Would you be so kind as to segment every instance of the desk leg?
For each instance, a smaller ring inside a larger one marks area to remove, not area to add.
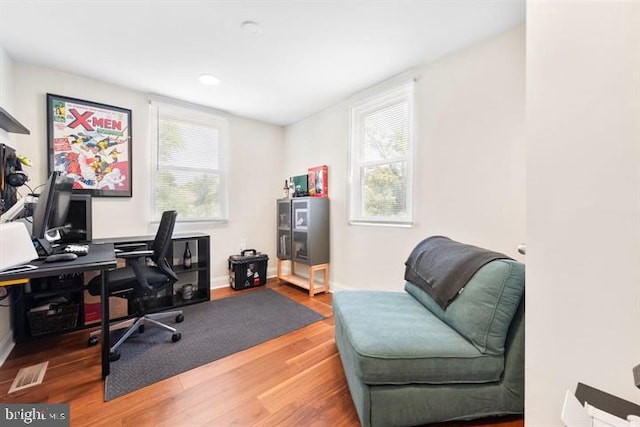
[[[110,374],[110,362],[109,358],[110,348],[109,321],[109,297],[107,289],[108,277],[109,271],[104,269],[101,273],[101,312],[102,352],[102,377],[105,378]]]

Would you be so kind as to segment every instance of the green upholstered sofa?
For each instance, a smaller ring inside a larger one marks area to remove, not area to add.
[[[523,414],[524,407],[524,265],[514,260],[502,259],[489,262],[476,272],[460,294],[444,310],[416,285],[406,282],[404,292],[362,291],[337,291],[333,298],[336,342],[356,409],[363,426],[411,426],[453,420],[462,420],[498,415]]]

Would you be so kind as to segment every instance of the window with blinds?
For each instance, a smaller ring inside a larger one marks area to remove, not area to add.
[[[152,115],[155,131],[155,161],[152,180],[152,204],[153,208],[152,217],[157,222],[164,210],[177,210],[179,222],[196,221],[223,221],[227,219],[226,186],[226,151],[228,140],[228,122],[226,118],[212,113],[160,103],[152,103]]]
[[[391,90],[366,99],[351,108],[351,134],[350,157],[351,161],[350,218],[351,223],[365,223],[399,225],[411,225],[412,217],[412,191],[411,187],[413,166],[413,81]]]

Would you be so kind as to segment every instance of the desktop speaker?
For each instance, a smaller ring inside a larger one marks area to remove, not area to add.
[[[61,231],[61,239],[62,243],[86,243],[92,241],[92,206],[91,195],[85,194],[72,194],[66,221],[71,227]]]

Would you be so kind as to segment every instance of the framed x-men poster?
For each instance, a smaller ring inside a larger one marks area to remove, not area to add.
[[[132,143],[131,132],[131,110],[113,106],[51,94],[47,94],[47,109],[49,156],[49,171],[58,171],[75,179],[74,192],[89,194],[100,197],[132,197],[131,162]]]

